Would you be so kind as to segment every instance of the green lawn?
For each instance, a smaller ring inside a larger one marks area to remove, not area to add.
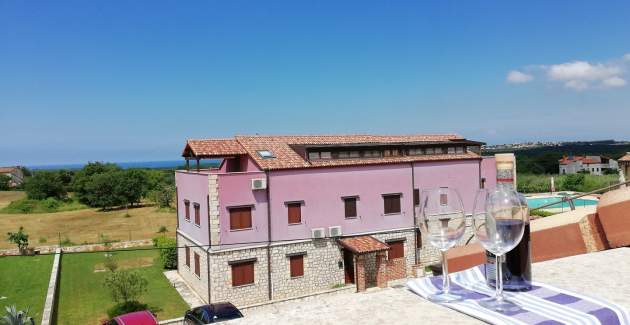
[[[103,288],[102,283],[107,271],[94,272],[101,269],[104,258],[104,253],[83,253],[81,254],[67,254],[62,256],[59,296],[57,311],[57,324],[62,325],[87,324],[85,325],[98,324],[100,320],[107,318],[107,310],[115,304],[112,300],[107,290]],[[140,301],[158,309],[158,319],[163,320],[182,316],[188,307],[165,277],[158,258],[158,251],[152,250],[148,251],[138,251],[118,252],[113,255],[121,268],[138,270],[149,282],[148,292],[142,297]]]
[[[45,255],[43,256],[20,256],[0,257],[0,299],[0,307],[3,315],[4,311],[4,306],[15,304],[17,308],[23,310],[29,306],[30,310],[29,314],[35,319],[38,324],[41,320],[42,312],[46,296],[54,255]]]

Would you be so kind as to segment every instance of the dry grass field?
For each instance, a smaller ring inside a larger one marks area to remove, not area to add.
[[[29,243],[31,247],[50,245],[57,245],[60,236],[62,241],[66,239],[74,244],[97,243],[101,241],[101,234],[112,240],[128,240],[149,239],[155,237],[160,227],[164,226],[169,230],[166,234],[175,237],[176,221],[175,212],[158,212],[153,206],[128,209],[129,217],[125,217],[126,211],[122,210],[103,212],[96,209],[85,209],[65,212],[32,214],[0,214],[0,249],[15,247],[6,240],[6,232],[15,231],[22,225],[29,236]],[[0,207],[5,206],[12,200],[19,199],[25,195],[21,192],[0,192]]]
[[[16,200],[24,198],[26,196],[24,192],[20,191],[0,191],[0,209],[5,207],[9,205],[10,202]]]

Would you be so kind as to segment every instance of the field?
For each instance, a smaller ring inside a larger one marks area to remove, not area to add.
[[[30,246],[56,245],[61,240],[66,245],[89,243],[97,243],[101,241],[101,234],[112,240],[128,240],[149,239],[155,237],[160,227],[165,226],[168,231],[167,235],[174,236],[176,228],[176,218],[174,212],[161,212],[152,206],[129,209],[130,218],[125,216],[127,212],[124,209],[104,212],[91,208],[65,212],[30,214],[14,214],[0,213],[0,230],[2,238],[0,242],[0,249],[15,247],[4,238],[7,231],[16,231],[21,225],[29,236]],[[21,192],[0,192],[0,207],[5,206],[12,200],[19,199],[25,195]]]
[[[38,324],[41,320],[42,312],[45,301],[54,255],[46,255],[44,256],[36,256],[0,257],[0,297],[7,297],[0,300],[0,308],[4,313],[4,306],[15,304],[18,310],[25,310],[28,306],[30,314]]]
[[[107,310],[115,305],[107,290],[103,287],[102,283],[107,271],[103,270],[104,253],[80,253],[78,254],[66,254],[62,256],[58,304],[57,309],[57,325],[92,324],[99,324],[100,320],[107,318]],[[163,270],[159,262],[158,251],[152,250],[145,251],[131,251],[114,253],[114,257],[118,264],[120,269],[130,269],[139,271],[149,282],[148,291],[139,301],[148,305],[152,309],[157,310],[158,319],[163,320],[182,316],[188,307],[168,281],[163,274]]]
[[[11,201],[13,201],[24,198],[26,197],[25,193],[21,191],[0,191],[0,209],[5,207],[8,206]]]

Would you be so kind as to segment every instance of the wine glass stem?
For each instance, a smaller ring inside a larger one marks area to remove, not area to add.
[[[445,293],[449,293],[450,289],[450,280],[448,274],[448,263],[445,251],[441,251],[442,263],[442,267],[443,287],[443,292]]]
[[[496,270],[496,280],[495,285],[496,289],[495,294],[495,299],[499,301],[503,300],[503,276],[502,278],[503,273],[502,266],[503,266],[502,261],[502,256],[504,255],[496,255],[496,260],[495,264]]]

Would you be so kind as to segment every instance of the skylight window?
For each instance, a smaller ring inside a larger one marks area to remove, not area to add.
[[[267,159],[276,158],[270,150],[258,150],[257,152],[260,157],[264,159]]]

